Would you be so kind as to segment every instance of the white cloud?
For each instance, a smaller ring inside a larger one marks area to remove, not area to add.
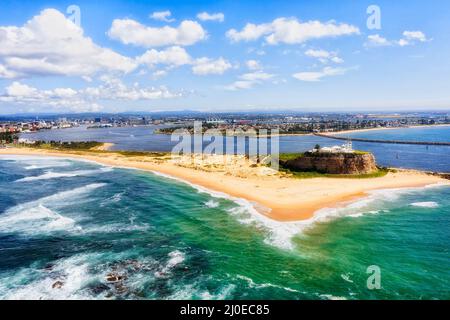
[[[262,69],[262,68],[259,61],[255,60],[248,60],[247,62],[246,60],[246,65],[249,70],[258,70]]]
[[[336,57],[332,57],[330,60],[335,63],[338,64],[344,63],[344,60],[342,58],[335,56]]]
[[[174,45],[185,46],[192,45],[206,38],[207,34],[206,32],[198,22],[189,20],[182,21],[179,26],[175,28],[169,26],[159,27],[149,27],[131,19],[115,19],[113,22],[108,34],[110,38],[118,40],[125,44],[131,44],[148,48],[153,47]]]
[[[202,58],[196,59],[192,68],[193,73],[197,75],[222,74],[233,66],[226,60],[222,58],[223,57],[214,60],[209,58],[204,57]]]
[[[297,79],[302,81],[313,82],[317,82],[321,80],[322,78],[330,76],[335,76],[344,74],[347,70],[343,68],[324,67],[321,71],[309,72],[301,72],[293,74],[293,77]]]
[[[176,20],[172,18],[170,18],[172,13],[168,10],[164,11],[153,12],[150,16],[151,19],[167,22],[172,22]]]
[[[374,34],[376,35],[369,35],[368,38],[368,42],[366,42],[366,46],[375,46],[373,47],[380,46],[388,46],[392,45],[392,42],[383,37],[378,34]]]
[[[88,101],[79,96],[78,97],[78,92],[70,88],[57,88],[53,90],[39,90],[35,88],[19,82],[13,82],[11,85],[5,88],[5,94],[0,95],[0,102],[5,102],[19,104],[29,106],[36,106],[36,105],[48,108],[48,107],[57,109],[61,108],[68,109],[72,111],[82,112],[91,111],[99,111],[102,107],[97,103],[92,101]]]
[[[96,87],[88,87],[84,89],[76,90],[69,88],[57,88],[50,90],[41,90],[16,81],[4,89],[5,93],[0,96],[0,102],[12,103],[29,106],[41,106],[47,108],[70,110],[75,112],[96,111],[101,110],[100,100],[128,100],[132,101],[145,100],[168,99],[182,97],[183,93],[171,92],[166,86],[142,88],[137,83],[132,86],[127,86],[119,79],[104,75],[101,79],[103,83]]]
[[[403,35],[407,40],[417,40],[421,42],[423,42],[427,41],[427,39],[424,33],[420,31],[405,31],[404,30]]]
[[[306,56],[319,59],[319,61],[325,64],[329,62],[330,61],[335,63],[340,64],[344,62],[344,60],[339,57],[338,57],[336,52],[331,52],[324,50],[316,50],[310,49],[305,52]]]
[[[90,88],[85,89],[82,93],[86,96],[91,99],[120,100],[130,100],[135,101],[140,100],[144,100],[167,99],[180,97],[184,94],[172,92],[165,86],[155,87],[141,88],[137,82],[132,86],[127,86],[119,79],[104,75],[101,79],[104,83],[98,87]]]
[[[249,89],[253,87],[258,84],[260,84],[273,78],[275,76],[272,74],[270,74],[260,71],[256,72],[247,73],[243,74],[238,77],[239,79],[230,85],[226,86],[225,89],[235,91],[233,90],[245,89]]]
[[[323,23],[319,21],[313,21],[301,22],[295,18],[277,18],[271,22],[257,25],[248,22],[240,32],[235,29],[230,29],[226,34],[228,38],[235,42],[242,41],[253,41],[265,36],[266,43],[273,45],[280,43],[291,44],[296,44],[303,43],[309,40],[327,37],[335,37],[347,35],[359,34],[359,29],[353,25],[345,24],[337,24],[332,21]]]
[[[263,72],[255,72],[251,73],[247,73],[240,76],[240,79],[248,81],[262,81],[270,79],[273,77],[273,76],[274,75]]]
[[[424,42],[428,41],[428,40],[424,33],[420,31],[404,31],[403,34],[403,38],[399,40],[398,44],[401,46],[413,45],[417,42]]]
[[[169,67],[174,67],[189,64],[191,63],[191,58],[184,48],[178,46],[174,46],[160,51],[153,49],[147,51],[141,56],[136,59],[140,64],[145,64],[150,67],[152,67],[158,64],[163,64],[171,66]]]
[[[155,70],[157,71],[153,72],[152,76],[154,80],[156,80],[161,78],[167,75],[167,71],[165,70]]]
[[[310,57],[319,58],[326,58],[328,59],[331,55],[331,53],[325,50],[314,50],[310,49],[305,52],[305,56],[306,55]]]
[[[54,9],[45,9],[26,23],[22,27],[10,26],[0,26],[0,77],[9,78],[29,77],[35,75],[56,75],[79,76],[89,76],[101,71],[130,72],[136,68],[136,64],[132,59],[123,56],[109,49],[100,47],[83,34],[83,30],[69,20],[60,12]]]
[[[206,12],[202,12],[198,14],[197,13],[197,18],[202,21],[214,21],[223,22],[224,20],[224,14],[222,13],[214,13],[210,14]]]
[[[232,67],[231,63],[221,57],[217,59],[207,58],[209,57],[203,57],[195,59],[190,56],[184,48],[178,46],[174,46],[160,51],[153,49],[147,51],[141,56],[136,58],[137,63],[144,64],[151,68],[155,67],[157,65],[166,65],[167,69],[164,74],[160,72],[157,75],[153,74],[154,79],[167,74],[167,70],[170,69],[185,65],[192,65],[192,72],[196,75],[209,75],[213,74],[220,75]]]
[[[396,40],[391,41],[383,37],[378,34],[368,36],[368,40],[365,44],[366,47],[394,46],[398,45],[398,46],[402,47],[415,44],[418,42],[425,42],[430,40],[426,36],[422,31],[403,31],[403,38]]]

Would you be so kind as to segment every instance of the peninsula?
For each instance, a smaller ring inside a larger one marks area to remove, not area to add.
[[[98,147],[93,150],[58,150],[22,147],[0,148],[0,155],[25,155],[63,157],[93,161],[105,165],[117,167],[130,168],[162,173],[211,190],[224,193],[234,197],[245,199],[253,203],[259,212],[274,220],[283,221],[292,221],[308,219],[312,217],[316,211],[323,208],[340,206],[365,196],[369,191],[380,189],[422,187],[434,184],[449,184],[449,182],[441,177],[411,170],[401,170],[389,171],[386,175],[364,178],[319,176],[307,179],[300,179],[281,171],[276,171],[262,165],[250,164],[244,156],[229,156],[224,166],[222,156],[209,156],[198,161],[192,161],[192,156],[182,156],[174,159],[170,154],[110,151],[106,151]]]

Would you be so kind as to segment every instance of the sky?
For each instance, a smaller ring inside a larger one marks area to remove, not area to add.
[[[194,110],[205,111],[283,110],[352,112],[419,110],[450,110],[450,1],[385,1],[324,0],[318,1],[224,1],[121,0],[95,1],[3,1],[0,13],[0,114],[66,112],[112,112]]]

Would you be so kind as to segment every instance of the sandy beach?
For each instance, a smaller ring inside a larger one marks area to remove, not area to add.
[[[264,167],[246,166],[238,159],[230,165],[223,167],[215,164],[197,165],[193,166],[185,163],[158,156],[126,156],[116,152],[82,151],[61,151],[26,148],[6,148],[0,150],[0,155],[26,155],[49,156],[77,158],[93,161],[101,164],[118,167],[131,168],[162,173],[215,191],[251,201],[261,213],[275,220],[282,221],[297,221],[311,218],[317,210],[327,207],[341,206],[365,196],[370,190],[397,188],[420,187],[438,183],[449,184],[448,180],[416,171],[402,170],[395,173],[391,172],[382,177],[361,179],[339,178],[323,178],[299,179],[285,176],[275,171],[271,171]]]
[[[418,128],[439,127],[445,127],[450,126],[450,124],[437,124],[433,125],[418,125],[414,126],[396,127],[388,128],[384,127],[378,128],[358,129],[352,130],[346,130],[334,132],[320,132],[322,133],[331,135],[344,134],[354,133],[361,132],[377,131],[382,130],[382,131],[389,130],[407,129],[410,128]]]

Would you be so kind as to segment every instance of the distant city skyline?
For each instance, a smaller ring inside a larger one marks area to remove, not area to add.
[[[276,110],[347,112],[426,110],[450,110],[450,85],[447,78],[450,73],[450,22],[448,15],[450,3],[431,3],[424,1],[307,1],[135,1],[117,0],[93,3],[85,0],[73,2],[59,1],[31,2],[3,1],[0,13],[0,115],[25,113],[130,112],[157,112],[181,110],[215,111]]]

